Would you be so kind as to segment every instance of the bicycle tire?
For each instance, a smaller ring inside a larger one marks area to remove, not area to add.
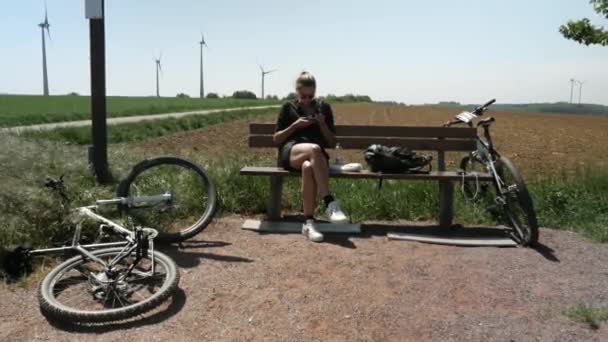
[[[496,166],[498,174],[505,186],[516,185],[517,189],[516,196],[507,197],[504,208],[507,222],[511,225],[514,230],[518,243],[524,246],[530,246],[537,243],[539,236],[539,232],[537,219],[531,197],[523,179],[511,161],[505,157],[500,157],[497,162]],[[518,206],[521,210],[523,214],[526,227],[521,227],[519,222],[515,217],[517,214],[512,206]],[[520,236],[518,229],[525,229],[524,236]]]
[[[161,289],[145,300],[126,307],[95,311],[71,308],[59,302],[53,293],[57,278],[88,260],[82,256],[77,256],[66,261],[55,268],[44,278],[39,287],[38,297],[41,311],[46,317],[63,322],[76,323],[100,323],[124,320],[151,310],[158,306],[172,295],[177,288],[179,281],[179,273],[176,265],[174,261],[166,255],[158,251],[154,251],[155,262],[162,265],[165,270],[167,276]],[[91,252],[96,256],[101,257],[112,256],[121,252],[124,248],[110,248]],[[148,258],[151,256],[149,251]]]
[[[191,162],[183,159],[172,157],[162,157],[143,161],[134,166],[130,173],[119,185],[117,189],[117,197],[130,197],[132,190],[132,185],[137,181],[138,177],[150,169],[164,165],[173,165],[180,166],[193,171],[198,175],[207,198],[205,208],[201,215],[195,214],[197,221],[193,224],[189,224],[185,227],[180,227],[177,232],[166,232],[159,228],[159,234],[155,240],[158,241],[171,243],[184,241],[200,233],[212,220],[217,207],[217,196],[214,184],[202,168]],[[120,210],[128,214],[130,206],[126,205],[119,205]]]

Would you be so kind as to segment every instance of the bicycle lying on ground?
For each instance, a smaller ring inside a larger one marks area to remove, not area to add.
[[[190,238],[205,228],[211,220],[216,207],[216,193],[212,182],[201,168],[190,162],[176,158],[159,158],[140,162],[119,185],[117,198],[106,200],[97,200],[95,205],[85,206],[70,210],[63,178],[47,180],[46,185],[59,195],[65,212],[71,212],[70,217],[75,226],[70,245],[56,248],[37,249],[21,248],[8,259],[14,272],[28,263],[30,257],[44,255],[61,255],[71,257],[53,269],[42,281],[39,288],[39,297],[41,312],[50,318],[62,321],[82,323],[99,323],[126,319],[146,312],[154,308],[171,296],[178,286],[179,274],[175,263],[170,257],[154,249],[154,241],[176,242]],[[98,224],[98,240],[114,239],[110,242],[80,244],[85,220],[91,220]],[[127,224],[122,225],[99,214],[99,208],[115,205],[127,215]]]
[[[484,138],[477,136],[477,149],[462,159],[460,163],[461,172],[471,173],[487,172],[493,176],[493,187],[480,185],[478,181],[472,180],[462,182],[462,191],[466,198],[477,201],[486,200],[491,201],[487,209],[504,223],[511,228],[510,233],[511,237],[522,246],[534,245],[538,240],[538,224],[531,196],[522,178],[510,160],[497,152],[494,147],[490,133],[490,126],[496,121],[492,116],[478,121],[476,127],[482,127]],[[457,115],[455,119],[444,124],[446,128],[456,124],[466,124],[473,128],[473,120],[482,115],[495,101],[494,99],[470,112],[464,112]]]

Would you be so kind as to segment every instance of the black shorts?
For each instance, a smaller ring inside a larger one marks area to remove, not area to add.
[[[277,163],[279,167],[282,167],[287,170],[294,171],[298,171],[290,166],[290,158],[291,150],[294,145],[299,144],[296,142],[288,142],[279,149],[278,154],[278,158]],[[329,161],[329,155],[321,145],[321,151]],[[304,143],[306,142],[301,142]]]

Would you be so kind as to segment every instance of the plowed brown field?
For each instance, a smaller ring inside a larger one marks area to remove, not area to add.
[[[520,169],[529,176],[539,172],[573,172],[590,167],[604,167],[608,164],[605,149],[608,144],[608,117],[537,113],[490,112],[486,115],[493,115],[497,119],[491,130],[497,148],[502,154],[511,158]],[[141,145],[147,149],[180,150],[198,151],[214,155],[219,155],[251,153],[273,156],[273,151],[253,151],[247,147],[247,121],[240,120],[198,130],[180,133],[155,139]],[[336,124],[373,125],[436,126],[448,120],[460,111],[454,109],[423,106],[397,106],[374,104],[340,104],[334,106]],[[361,161],[361,153],[357,151],[349,151],[346,158],[350,161]],[[274,122],[275,116],[270,115],[254,119],[258,122]],[[451,166],[456,167],[460,154],[454,154],[450,159]]]

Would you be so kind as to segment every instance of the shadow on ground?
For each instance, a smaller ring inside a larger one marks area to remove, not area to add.
[[[225,262],[253,262],[253,260],[248,258],[236,256],[217,254],[208,252],[198,251],[198,249],[215,248],[229,246],[232,244],[221,241],[211,241],[194,240],[190,241],[186,241],[178,244],[164,245],[159,248],[172,258],[180,268],[192,268],[200,265],[202,259],[206,259]]]

